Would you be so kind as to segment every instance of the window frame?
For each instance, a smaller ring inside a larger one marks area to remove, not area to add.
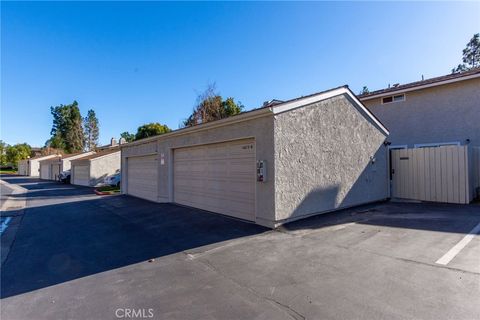
[[[402,94],[398,94],[382,97],[381,100],[382,105],[385,104],[397,103],[401,102],[405,102],[406,100],[406,94],[404,93],[400,93]],[[395,101],[395,97],[399,97],[397,96],[402,96],[403,98],[404,99],[400,100]],[[384,99],[386,99],[391,97],[392,101],[388,102],[384,102]]]
[[[429,143],[426,143],[414,144],[414,148],[420,148],[433,147],[452,146],[459,146],[461,145],[460,141],[452,141],[450,142]]]

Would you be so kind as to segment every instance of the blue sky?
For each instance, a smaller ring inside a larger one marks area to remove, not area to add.
[[[250,2],[246,3],[154,2],[1,2],[1,139],[11,144],[25,142],[42,147],[50,135],[51,123],[50,106],[78,101],[83,115],[90,107],[95,110],[100,122],[101,143],[106,143],[124,131],[135,132],[139,125],[150,122],[161,122],[174,129],[188,116],[194,105],[197,93],[202,91],[209,82],[216,82],[220,94],[238,99],[249,109],[260,106],[262,102],[273,98],[288,99],[346,84],[356,93],[366,84],[371,90],[385,87],[390,83],[404,83],[445,74],[461,61],[461,51],[474,33],[480,32],[480,2],[425,3],[415,2],[338,2],[302,3]]]

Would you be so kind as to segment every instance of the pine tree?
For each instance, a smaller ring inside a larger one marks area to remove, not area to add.
[[[462,53],[463,54],[462,59],[463,63],[458,65],[456,68],[452,69],[452,73],[462,72],[467,71],[474,68],[480,67],[480,33],[476,33],[472,38],[467,44],[465,48]]]
[[[46,144],[50,147],[63,150],[68,153],[83,151],[84,141],[84,134],[82,124],[82,117],[79,109],[78,104],[75,100],[71,105],[60,105],[55,107],[51,107],[51,111],[53,118],[53,124],[51,132],[51,137]]]
[[[95,150],[98,145],[99,133],[99,122],[94,111],[95,110],[88,110],[87,116],[84,119],[84,124],[85,144],[85,148],[87,151],[91,151]]]

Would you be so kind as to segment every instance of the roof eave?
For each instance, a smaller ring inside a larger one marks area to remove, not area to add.
[[[480,77],[480,73],[446,80],[416,86],[408,88],[400,88],[396,90],[391,90],[387,92],[384,92],[376,94],[368,95],[363,97],[359,95],[359,99],[363,101],[389,96],[396,94],[408,92],[420,90],[427,88],[444,85],[446,84],[478,78]]]
[[[167,133],[138,140],[120,145],[120,149],[132,146],[146,143],[157,140],[196,132],[219,127],[245,121],[250,120],[268,115],[273,115],[271,107],[268,108],[262,108],[255,110],[250,111],[231,117],[202,124],[190,127],[180,129]]]
[[[348,87],[344,86],[314,95],[299,99],[294,101],[272,106],[273,113],[277,114],[285,112],[308,105],[332,98],[341,95],[346,95],[367,115],[386,136],[388,136],[389,132],[387,128],[374,116],[352,92]]]

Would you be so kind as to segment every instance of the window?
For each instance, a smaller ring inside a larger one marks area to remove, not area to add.
[[[448,146],[454,145],[459,146],[461,145],[460,142],[456,141],[454,142],[447,142],[433,143],[415,144],[414,147],[417,148],[435,147]]]
[[[405,94],[400,94],[398,95],[390,96],[382,98],[382,104],[386,104],[396,102],[400,102],[405,101]]]

